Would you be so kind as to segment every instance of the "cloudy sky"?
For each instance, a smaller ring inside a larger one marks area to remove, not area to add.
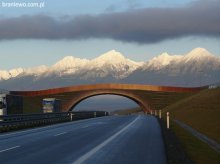
[[[220,0],[134,0],[56,0],[2,0],[0,6],[0,70],[18,67],[30,67],[44,64],[51,65],[65,56],[72,56],[91,59],[98,56],[103,53],[113,49],[121,52],[129,58],[136,61],[146,61],[163,52],[167,52],[171,54],[184,54],[197,47],[202,47],[207,49],[215,55],[220,57]],[[27,2],[38,3],[42,7],[28,7]],[[11,2],[21,3],[23,6],[17,7],[9,6]]]

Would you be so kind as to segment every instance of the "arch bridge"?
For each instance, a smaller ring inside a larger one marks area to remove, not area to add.
[[[179,100],[196,93],[200,91],[206,87],[190,88],[177,87],[157,86],[149,85],[127,84],[95,84],[91,85],[83,85],[66,87],[60,88],[56,88],[44,90],[28,91],[11,91],[10,94],[20,95],[24,97],[24,113],[39,113],[42,107],[42,98],[56,98],[61,100],[62,104],[62,112],[68,111],[75,107],[77,104],[86,99],[93,96],[100,95],[110,94],[115,95],[126,97],[134,101],[146,112],[150,112],[150,110],[158,110],[162,109],[171,104]]]

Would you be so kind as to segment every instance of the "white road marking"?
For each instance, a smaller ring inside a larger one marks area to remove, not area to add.
[[[91,126],[100,125],[107,124],[104,122],[98,122],[94,123],[90,123],[89,125],[82,126],[82,128],[86,128]]]
[[[91,127],[88,125],[86,126],[81,127],[83,128]]]
[[[60,133],[53,136],[59,136],[67,133],[68,132],[64,132]]]
[[[93,123],[90,123],[90,125],[95,125],[106,124],[105,122],[97,122]]]
[[[0,150],[0,153],[14,149],[18,148],[19,147],[21,146],[14,146],[16,147],[7,148],[9,149]]]
[[[80,164],[84,162],[98,151],[101,149],[113,140],[119,135],[129,128],[131,126],[137,121],[140,116],[138,116],[138,118],[137,116],[135,120],[134,120],[125,127],[116,133],[100,144],[98,145],[94,148],[79,158],[75,161],[74,160],[73,164]]]

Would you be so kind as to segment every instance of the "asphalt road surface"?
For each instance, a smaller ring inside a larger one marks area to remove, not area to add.
[[[17,164],[45,164],[56,163],[61,164],[70,163],[79,164],[77,163],[94,164],[163,164],[167,163],[165,149],[159,124],[153,116],[135,115],[129,116],[111,116],[78,121],[65,123],[32,129],[0,135],[0,164],[12,163]]]

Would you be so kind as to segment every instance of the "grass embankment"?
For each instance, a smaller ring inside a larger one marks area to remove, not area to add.
[[[219,164],[220,162],[220,154],[218,153],[207,145],[207,144],[201,141],[195,137],[187,131],[175,123],[173,122],[171,122],[171,128],[180,141],[180,142],[187,153],[187,154],[191,159],[194,162],[192,163],[201,164]],[[168,163],[172,163],[172,160],[171,162]],[[180,163],[182,163],[181,161]]]
[[[199,93],[189,97],[174,104],[169,106],[163,110],[163,116],[168,110],[170,113],[170,118],[179,120],[187,124],[198,131],[206,135],[210,138],[220,143],[220,103],[219,99],[220,95],[220,88],[203,90]],[[201,141],[175,123],[171,121],[171,128],[179,139],[187,153],[190,157],[194,163],[205,164],[209,163],[211,164],[220,163],[220,154],[211,148],[205,143]]]
[[[168,111],[170,112],[170,118],[179,120],[185,123],[200,132],[206,135],[210,138],[220,143],[220,100],[219,102],[220,96],[220,88],[215,88],[217,89],[210,89],[204,90],[199,93],[189,97],[174,104],[169,106],[163,110],[164,113]]]
[[[42,101],[43,97],[24,97],[23,102],[23,110],[24,114],[40,113],[42,113]]]

